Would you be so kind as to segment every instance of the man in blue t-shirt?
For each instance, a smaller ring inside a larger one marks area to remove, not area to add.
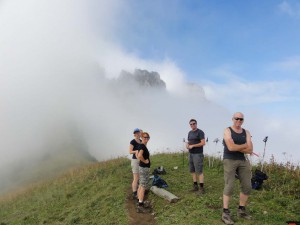
[[[190,125],[192,130],[188,132],[188,141],[186,145],[186,147],[189,151],[189,169],[192,174],[193,182],[194,182],[193,187],[193,191],[197,191],[200,190],[200,193],[204,194],[204,185],[203,164],[204,157],[203,152],[203,147],[205,144],[205,135],[203,131],[197,128],[197,122],[195,119],[191,119],[189,122]],[[198,177],[199,181],[200,189],[197,183],[197,179]]]

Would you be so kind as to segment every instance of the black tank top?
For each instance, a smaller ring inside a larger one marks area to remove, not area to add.
[[[242,153],[238,151],[229,151],[227,146],[223,138],[224,151],[223,158],[226,159],[241,160],[245,160],[245,158],[244,153]],[[246,133],[245,129],[242,129],[242,133],[236,133],[230,126],[229,128],[231,132],[231,136],[235,144],[239,145],[247,143],[246,142]]]

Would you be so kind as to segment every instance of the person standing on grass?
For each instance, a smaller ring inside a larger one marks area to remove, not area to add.
[[[131,164],[133,176],[132,187],[132,191],[133,191],[132,195],[133,199],[137,199],[137,194],[139,175],[139,161],[136,156],[137,156],[140,145],[142,141],[140,138],[141,136],[141,130],[137,128],[133,130],[134,138],[135,139],[131,140],[129,147],[129,153],[132,154]]]
[[[245,208],[249,195],[251,191],[251,170],[249,161],[246,159],[244,154],[251,154],[253,151],[253,145],[251,140],[251,136],[249,131],[242,128],[242,125],[244,121],[244,116],[241,112],[237,112],[233,114],[232,122],[233,120],[233,125],[225,129],[223,142],[224,146],[224,153],[223,157],[224,169],[224,177],[225,185],[223,193],[223,206],[222,221],[226,224],[234,224],[231,218],[231,215],[229,209],[229,205],[230,199],[234,189],[235,175],[236,171],[238,172],[238,176],[240,181],[241,190],[240,195],[239,206],[237,214],[239,218],[251,219],[251,216],[246,212]]]
[[[149,133],[145,132],[143,132],[142,139],[142,144],[140,145],[140,149],[137,156],[140,161],[139,164],[139,180],[138,197],[138,201],[137,212],[145,212],[145,208],[147,208],[147,204],[144,204],[144,199],[145,191],[147,187],[149,181],[150,171],[151,162],[150,161],[150,155],[149,151],[147,147],[147,144],[150,138],[150,137]]]
[[[203,163],[204,158],[203,151],[203,147],[205,144],[205,135],[203,131],[197,128],[197,122],[195,119],[191,119],[189,122],[190,125],[192,130],[188,132],[188,141],[186,145],[187,150],[188,148],[189,154],[189,169],[192,175],[193,181],[194,182],[192,191],[196,191],[200,190],[200,193],[204,194],[205,190],[204,189],[204,184]],[[198,186],[197,179],[199,179],[199,183],[200,187]]]

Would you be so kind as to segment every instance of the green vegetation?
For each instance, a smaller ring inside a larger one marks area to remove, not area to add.
[[[187,158],[185,158],[184,169],[182,169],[183,165],[183,161],[182,154],[167,154],[163,155],[157,155],[153,160],[156,166],[162,165],[166,168],[167,174],[161,176],[169,185],[168,190],[182,199],[174,204],[167,204],[164,200],[152,195],[150,196],[153,200],[158,224],[168,225],[169,224],[205,224],[209,225],[218,224],[222,224],[220,219],[222,210],[223,173],[223,166],[221,160],[214,160],[214,168],[208,168],[208,159],[205,160],[205,181],[206,195],[199,195],[189,191],[192,187],[192,180],[191,176],[188,172]],[[253,190],[249,200],[249,204],[247,208],[253,217],[253,221],[248,221],[235,217],[239,201],[239,184],[238,180],[236,181],[235,192],[230,204],[231,213],[234,215],[233,219],[239,224],[269,224],[267,225],[284,224],[289,220],[293,220],[300,221],[300,169],[292,167],[289,165],[278,165],[273,162],[265,166],[269,179],[264,182],[262,190]],[[173,168],[179,166],[177,170]]]
[[[26,224],[30,225],[37,224],[96,224],[127,224],[127,215],[124,203],[131,176],[129,168],[129,159],[122,158],[109,161],[110,162],[95,163],[91,165],[70,171],[65,175],[24,190],[4,196],[0,203],[0,224],[15,225]]]
[[[94,164],[73,170],[62,176],[9,195],[3,196],[0,202],[0,224],[4,225],[23,224],[104,224],[128,224],[128,214],[125,204],[126,197],[131,181],[131,172],[129,159],[121,158]],[[208,168],[207,159],[205,163],[205,180],[206,194],[202,196],[189,191],[192,187],[191,177],[188,172],[187,155],[185,154],[183,166],[183,155],[178,153],[172,154],[160,154],[152,156],[152,169],[163,165],[168,174],[161,176],[170,186],[166,189],[181,198],[177,203],[169,203],[149,192],[148,198],[152,201],[156,220],[159,225],[190,224],[222,224],[220,219],[222,207],[223,173],[222,162],[215,159],[213,168]],[[285,165],[278,165],[272,162],[265,166],[269,179],[264,183],[262,191],[253,190],[247,208],[253,216],[253,221],[247,221],[233,217],[237,224],[283,224],[290,219],[300,221],[300,169]],[[238,205],[238,198],[239,186],[237,181],[234,195],[231,202],[231,210],[234,216]],[[174,169],[177,165],[179,169]]]

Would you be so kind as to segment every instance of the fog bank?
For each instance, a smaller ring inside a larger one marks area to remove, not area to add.
[[[118,12],[124,5],[121,1],[63,1],[22,1],[12,0],[0,2],[0,99],[1,105],[0,116],[1,120],[0,133],[0,176],[11,171],[21,162],[37,162],[45,153],[63,151],[74,130],[90,154],[100,161],[118,156],[127,156],[129,142],[132,138],[132,130],[137,127],[149,132],[151,136],[149,147],[152,152],[165,151],[180,151],[189,129],[188,121],[192,118],[197,119],[200,128],[204,130],[209,139],[209,144],[205,151],[217,152],[221,146],[214,146],[212,140],[217,137],[221,138],[225,127],[231,124],[231,112],[226,109],[208,101],[200,84],[191,83],[187,81],[184,73],[169,58],[159,62],[141,59],[133,53],[127,53],[116,43],[114,29],[117,29]],[[254,114],[247,118],[244,125],[249,127],[255,142],[259,144],[268,130],[260,129],[250,123],[260,117]]]

